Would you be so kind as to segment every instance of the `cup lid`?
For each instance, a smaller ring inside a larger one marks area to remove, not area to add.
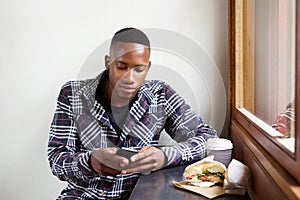
[[[233,145],[231,141],[227,139],[223,138],[211,138],[207,140],[206,145],[206,149],[213,150],[223,150],[232,149],[233,147]]]

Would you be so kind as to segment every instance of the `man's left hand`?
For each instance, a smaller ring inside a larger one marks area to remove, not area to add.
[[[142,173],[149,172],[161,169],[163,166],[164,168],[165,158],[164,153],[159,149],[152,146],[147,146],[142,148],[139,152],[131,157],[130,160],[129,168],[125,169],[120,172],[123,174],[127,174],[135,172],[139,172]]]

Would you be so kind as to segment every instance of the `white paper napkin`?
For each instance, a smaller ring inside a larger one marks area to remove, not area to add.
[[[244,195],[248,188],[250,181],[250,176],[251,176],[249,168],[245,165],[237,160],[233,159],[232,160],[231,162],[230,162],[225,175],[224,183],[224,187],[225,193],[230,194],[235,194]]]

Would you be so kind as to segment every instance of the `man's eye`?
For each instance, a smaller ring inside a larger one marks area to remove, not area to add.
[[[135,70],[136,72],[140,73],[144,71],[145,69],[145,67],[136,67]]]
[[[127,66],[123,64],[117,64],[117,68],[121,70],[123,70],[127,69]]]

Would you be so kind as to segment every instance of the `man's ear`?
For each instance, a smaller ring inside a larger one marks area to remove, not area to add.
[[[150,69],[151,65],[151,61],[149,61],[148,67],[148,71]]]
[[[105,57],[105,64],[106,70],[109,70],[109,64],[110,58],[107,54]]]

